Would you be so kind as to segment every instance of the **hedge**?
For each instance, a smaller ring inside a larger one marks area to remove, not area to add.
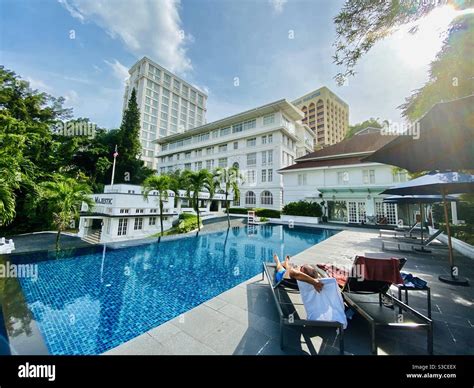
[[[279,210],[262,208],[230,208],[229,210],[231,214],[243,214],[247,215],[249,210],[250,211],[255,211],[257,217],[276,218],[280,218],[280,216],[281,212]]]
[[[178,233],[185,233],[189,232],[198,228],[197,217],[196,215],[189,213],[181,213],[179,217],[179,222],[176,228]]]
[[[320,204],[316,202],[302,201],[303,200],[296,202],[291,202],[283,207],[282,214],[287,215],[299,216],[316,217],[321,217],[323,214],[322,209]]]

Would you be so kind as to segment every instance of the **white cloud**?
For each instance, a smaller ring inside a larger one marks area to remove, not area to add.
[[[66,92],[64,96],[65,100],[65,103],[70,106],[73,105],[78,105],[80,102],[79,96],[77,92],[74,90],[70,90]]]
[[[29,76],[28,75],[25,79],[29,84],[31,89],[36,90],[40,92],[52,93],[53,92],[53,88],[52,88],[43,81],[39,79],[33,78]]]
[[[268,0],[271,5],[273,9],[276,13],[280,13],[282,12],[284,7],[287,2],[287,0]]]
[[[135,0],[120,1],[100,0],[58,0],[70,13],[74,17],[84,22],[90,21],[95,23],[105,30],[112,37],[121,39],[129,51],[138,57],[146,55],[155,60],[173,72],[184,74],[192,69],[191,61],[187,55],[187,45],[193,41],[192,37],[184,33],[179,13],[180,5],[180,0],[157,0],[153,1]]]
[[[114,76],[118,79],[124,84],[129,77],[129,75],[128,68],[121,63],[116,59],[114,59],[114,62],[109,62],[111,61],[104,60],[105,63],[111,67],[113,72]]]

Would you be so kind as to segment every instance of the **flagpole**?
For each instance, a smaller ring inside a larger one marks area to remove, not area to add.
[[[115,151],[113,155],[114,159],[113,164],[112,174],[111,181],[111,189],[113,189],[114,181],[115,170],[116,162],[116,158],[118,155],[117,149],[117,145],[115,145]]]

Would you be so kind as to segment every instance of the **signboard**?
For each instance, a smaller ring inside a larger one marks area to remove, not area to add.
[[[97,195],[94,199],[95,203],[98,204],[107,204],[112,205],[113,198],[105,198],[97,197]]]

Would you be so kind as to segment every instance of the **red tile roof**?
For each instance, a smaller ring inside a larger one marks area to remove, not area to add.
[[[380,132],[376,133],[369,133],[357,135],[331,146],[326,147],[296,159],[297,163],[279,170],[282,171],[320,167],[356,164],[361,163],[362,159],[372,152],[374,152],[389,142],[396,138],[396,136],[388,135],[383,135]]]

